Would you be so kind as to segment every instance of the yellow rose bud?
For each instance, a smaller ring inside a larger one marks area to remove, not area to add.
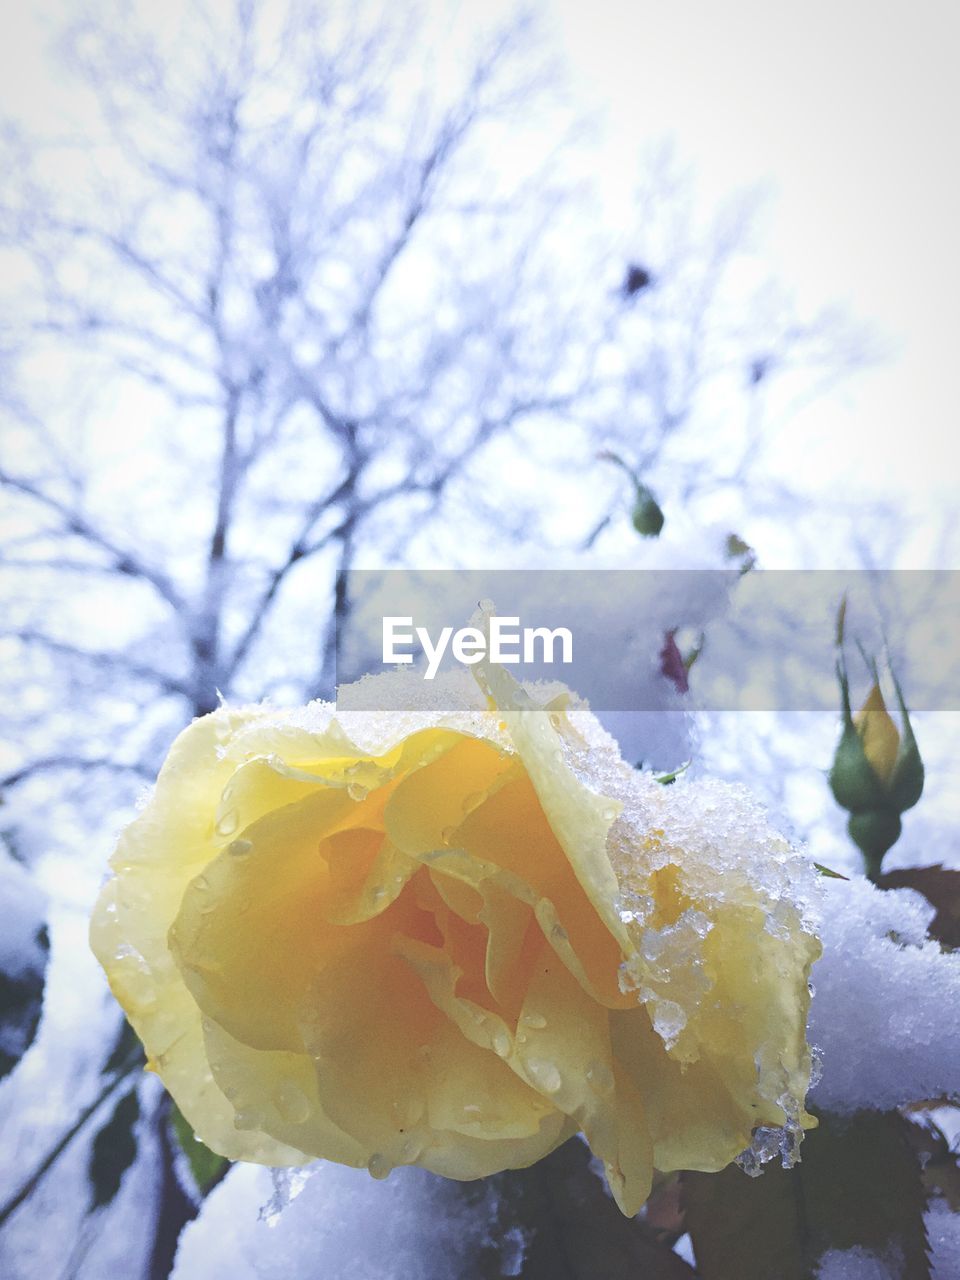
[[[887,709],[878,683],[874,682],[869,694],[861,709],[852,719],[861,741],[866,758],[877,777],[885,784],[889,781],[896,763],[900,744],[900,734]]]
[[[490,668],[485,698],[471,682],[458,712],[348,713],[320,703],[298,712],[225,707],[192,723],[174,743],[149,804],[122,834],[92,922],[92,945],[157,1072],[206,1145],[231,1158],[284,1166],[322,1157],[385,1175],[395,1165],[414,1164],[459,1180],[530,1165],[580,1129],[603,1164],[621,1210],[634,1215],[649,1193],[653,1168],[720,1170],[748,1146],[756,1126],[784,1126],[793,1139],[812,1122],[802,1109],[811,1066],[805,1038],[809,969],[820,950],[794,902],[814,876],[739,788],[680,779],[669,788],[630,768],[586,707],[565,696],[541,707],[501,668]]]
[[[893,679],[903,731],[902,735],[889,713],[876,678],[863,705],[855,716],[851,714],[849,684],[842,650],[836,667],[840,688],[843,729],[828,778],[836,801],[849,812],[848,832],[865,857],[867,876],[875,880],[881,871],[883,857],[901,835],[901,814],[916,804],[923,792],[924,768],[901,689],[895,675]],[[837,640],[842,645],[845,603],[838,614]]]

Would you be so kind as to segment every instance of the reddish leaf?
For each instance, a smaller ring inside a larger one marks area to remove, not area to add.
[[[684,1233],[682,1195],[681,1181],[678,1175],[671,1175],[663,1180],[650,1196],[644,1208],[643,1219],[649,1229],[658,1237],[672,1243]]]
[[[897,1113],[865,1112],[851,1118],[822,1117],[820,1127],[805,1137],[800,1165],[788,1171],[774,1165],[752,1180],[734,1165],[717,1174],[683,1173],[684,1222],[692,1240],[701,1280],[815,1280],[823,1253],[857,1247],[879,1256],[896,1256],[902,1259],[902,1275],[910,1280],[929,1280],[923,1213],[927,1199],[918,1158],[909,1140],[908,1123]]]
[[[675,633],[672,629],[666,633],[663,645],[659,655],[661,674],[673,683],[679,693],[684,694],[689,691],[688,671],[675,640]]]

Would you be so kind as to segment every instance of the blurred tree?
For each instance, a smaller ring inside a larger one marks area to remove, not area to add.
[[[15,700],[21,749],[3,778],[8,786],[49,770],[127,769],[148,778],[177,725],[228,696],[294,699],[333,691],[337,627],[347,613],[346,572],[362,556],[403,560],[431,526],[444,530],[440,553],[448,564],[452,509],[459,540],[476,517],[519,539],[551,503],[528,469],[589,459],[600,441],[624,442],[645,475],[719,373],[757,358],[738,304],[718,320],[720,280],[739,251],[743,219],[729,216],[699,244],[678,225],[670,250],[646,236],[658,263],[657,301],[638,316],[639,267],[631,266],[617,306],[596,285],[598,247],[554,131],[563,115],[529,21],[513,21],[465,56],[453,40],[425,55],[415,27],[366,7],[260,6],[241,1],[190,9],[162,35],[126,8],[77,21],[63,39],[67,63],[96,108],[71,136],[38,142],[9,130],[7,172],[16,175],[0,207],[0,245],[16,264],[1,345],[8,371],[0,481],[7,494],[9,531],[1,565],[7,610],[0,638],[27,699]],[[830,336],[757,317],[782,363],[846,365]],[[643,210],[663,228],[671,200],[654,191]],[[689,502],[691,466],[670,462]]]

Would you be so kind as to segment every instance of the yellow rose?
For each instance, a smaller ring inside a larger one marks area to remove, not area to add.
[[[394,1165],[415,1164],[459,1180],[527,1166],[580,1129],[601,1161],[621,1210],[633,1215],[648,1195],[653,1168],[719,1170],[745,1149],[758,1126],[785,1126],[789,1135],[812,1122],[802,1109],[811,1066],[805,1039],[809,968],[820,950],[793,903],[809,872],[742,791],[719,784],[679,782],[667,787],[623,764],[613,742],[583,704],[564,694],[542,704],[494,666],[459,711],[362,713],[315,703],[299,712],[225,707],[187,727],[170,750],[151,801],[121,837],[92,922],[92,944],[155,1069],[204,1143],[230,1158],[284,1166],[322,1157],[385,1175]]]

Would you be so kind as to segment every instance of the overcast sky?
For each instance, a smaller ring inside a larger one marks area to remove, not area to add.
[[[764,228],[771,265],[811,304],[837,300],[874,325],[892,342],[892,362],[831,405],[820,401],[793,435],[789,463],[813,482],[830,467],[874,488],[950,508],[957,493],[957,301],[960,295],[958,147],[960,7],[945,0],[728,0],[721,5],[708,0],[551,0],[566,47],[585,93],[606,112],[609,158],[600,168],[613,193],[623,196],[627,171],[622,159],[645,137],[673,136],[680,155],[694,162],[708,196],[765,180],[773,197]]]
[[[545,0],[546,12],[566,53],[585,104],[601,113],[606,141],[598,144],[597,169],[612,205],[627,208],[637,169],[634,156],[650,140],[670,138],[698,173],[706,205],[742,186],[766,186],[771,196],[762,224],[764,252],[771,267],[811,308],[835,300],[889,341],[889,363],[814,405],[788,432],[778,460],[794,484],[818,496],[831,484],[897,498],[929,517],[927,532],[917,532],[899,566],[944,563],[933,544],[958,488],[956,300],[960,294],[960,258],[955,237],[960,220],[955,123],[960,117],[960,80],[954,72],[960,35],[960,8],[943,0],[790,0],[590,0]],[[38,7],[0,0],[5,34],[0,46],[0,80],[5,108],[40,124],[69,93],[43,52],[45,40],[76,7],[65,0],[44,0]],[[490,10],[478,0],[458,0],[454,22],[481,20]],[[451,11],[445,0],[427,0],[425,8],[445,25]]]

